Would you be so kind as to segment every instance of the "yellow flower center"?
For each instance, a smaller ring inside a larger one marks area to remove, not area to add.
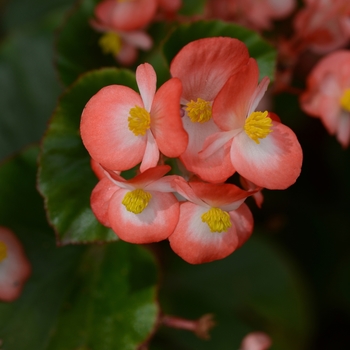
[[[340,100],[340,104],[343,109],[349,112],[350,112],[350,88],[345,90]]]
[[[106,33],[102,35],[98,42],[104,54],[108,54],[110,53],[114,55],[115,57],[120,52],[122,45],[122,41],[120,37],[117,33],[111,32],[106,32]]]
[[[225,233],[232,225],[228,212],[222,210],[219,208],[213,207],[208,211],[201,215],[202,222],[208,223],[207,224],[212,232],[218,232],[220,233],[224,231]]]
[[[267,117],[268,113],[267,111],[263,112],[252,112],[246,120],[245,122],[244,129],[247,135],[258,144],[260,143],[259,139],[262,139],[269,135],[272,131],[272,122],[271,118]]]
[[[138,214],[142,212],[147,206],[151,198],[151,194],[141,189],[137,189],[126,193],[122,201],[122,203],[126,208],[129,211],[135,214]]]
[[[194,122],[204,123],[210,120],[212,116],[212,108],[210,102],[204,100],[200,98],[197,98],[197,102],[192,100],[191,101],[187,103],[186,108],[187,114],[193,123]]]
[[[4,242],[0,241],[0,262],[1,262],[6,259],[7,255],[7,247]]]
[[[135,134],[135,136],[141,135],[144,136],[146,132],[150,127],[150,114],[143,108],[138,106],[134,106],[136,107],[131,108],[129,112],[128,122],[129,122],[128,126],[131,131]]]

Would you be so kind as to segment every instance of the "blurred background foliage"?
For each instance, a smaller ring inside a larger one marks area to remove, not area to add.
[[[56,249],[54,231],[46,224],[42,201],[35,189],[37,147],[32,148],[18,156],[13,156],[30,144],[39,143],[64,89],[58,78],[54,63],[56,34],[73,2],[72,0],[9,0],[0,2],[1,30],[0,65],[0,159],[3,163],[0,173],[0,225],[9,226],[19,235],[33,264],[34,273],[21,298],[12,304],[0,304],[0,339],[8,340],[12,347],[3,347],[8,350],[34,349],[56,349],[68,344],[67,349],[77,349],[70,341],[81,330],[68,327],[75,318],[83,317],[77,300],[85,294],[76,284],[83,280],[87,288],[108,288],[88,278],[86,272],[96,270],[89,257],[94,254],[107,256],[100,274],[117,289],[118,283],[147,292],[140,300],[148,300],[150,308],[145,319],[145,328],[137,334],[116,330],[112,337],[130,336],[129,342],[107,344],[106,349],[131,349],[153,329],[158,302],[155,298],[155,286],[158,280],[159,304],[163,312],[188,318],[195,319],[208,312],[215,314],[217,322],[210,341],[199,340],[192,333],[161,327],[150,345],[150,349],[158,350],[237,349],[243,336],[253,330],[263,330],[272,336],[275,350],[304,350],[340,349],[350,343],[350,257],[348,252],[350,241],[350,151],[342,149],[335,139],[329,135],[318,120],[308,117],[299,110],[297,96],[283,93],[275,97],[273,110],[296,132],[305,154],[302,173],[296,184],[285,191],[264,191],[265,200],[261,211],[249,200],[256,224],[252,239],[228,259],[199,266],[188,265],[172,253],[166,242],[151,247],[157,259],[157,264],[149,252],[121,242],[112,243],[107,253],[91,252],[94,248],[71,246]],[[110,257],[112,249],[123,252],[132,251],[120,264],[135,260],[140,268],[125,273],[130,277],[127,282],[118,280],[120,265]],[[36,319],[22,341],[10,343],[32,320]],[[304,83],[305,69],[300,73],[296,72],[294,83],[302,88]],[[185,11],[200,8],[201,1],[187,1]],[[124,316],[124,325],[134,326],[136,321]],[[89,328],[91,336],[102,337],[103,332]],[[106,302],[105,307],[119,310],[120,304]],[[67,302],[76,303],[76,310],[67,310]],[[88,303],[95,306],[96,300],[93,291]],[[131,306],[132,302],[119,296],[118,300]],[[114,288],[104,294],[114,299]],[[106,320],[102,313],[97,315],[90,327],[101,317]],[[146,276],[144,284],[138,275]],[[151,58],[156,61],[160,58],[155,55]]]

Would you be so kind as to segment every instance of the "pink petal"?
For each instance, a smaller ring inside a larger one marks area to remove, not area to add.
[[[136,70],[136,78],[138,86],[144,105],[145,109],[150,112],[152,104],[156,89],[156,74],[152,66],[147,63],[145,63],[138,66]]]
[[[188,136],[183,126],[180,114],[180,99],[182,91],[182,86],[180,80],[173,77],[160,87],[155,96],[151,111],[151,129],[161,152],[168,157],[175,158],[181,155],[185,150],[188,144]]]
[[[181,177],[174,179],[174,185],[177,192],[183,197],[199,206],[202,206],[208,209],[209,209],[209,205],[202,201],[195,193],[193,189],[187,181]]]
[[[174,181],[177,179],[183,179],[183,178],[177,175],[170,175],[161,178],[144,187],[145,190],[150,191],[169,192],[176,192]]]
[[[199,152],[203,149],[204,141],[212,134],[220,131],[212,119],[205,123],[194,123],[188,118],[184,116],[183,121],[184,128],[187,132],[189,136],[189,141],[187,149],[180,157],[180,159],[188,170],[196,174],[204,180],[211,182],[223,182],[234,173],[234,169],[229,161],[229,145],[227,144],[210,157],[203,159],[199,156]]]
[[[253,232],[254,222],[253,216],[248,206],[244,203],[237,209],[229,212],[230,217],[232,222],[235,224],[237,237],[238,237],[238,244],[237,249],[243,245],[249,238]]]
[[[120,188],[113,183],[107,178],[105,176],[95,187],[91,193],[90,202],[91,208],[98,221],[103,225],[107,227],[111,227],[108,216],[108,212],[109,202],[114,193]]]
[[[158,162],[159,158],[159,151],[157,143],[153,136],[152,132],[148,130],[147,133],[147,140],[145,152],[140,166],[140,171],[143,172],[148,169],[156,166]]]
[[[169,238],[170,245],[174,252],[187,262],[193,264],[198,264],[208,262],[225,258],[233,252],[237,247],[239,243],[239,239],[236,232],[236,228],[234,223],[226,232],[219,233],[215,232],[211,232],[207,224],[202,222],[201,215],[209,209],[199,206],[190,202],[180,203],[180,215],[178,224],[173,233]]]
[[[198,181],[190,181],[189,184],[197,197],[200,198],[211,207],[218,207],[224,210],[229,211],[233,210],[239,207],[244,200],[251,194],[232,184],[227,184],[223,183],[217,184],[206,183]]]
[[[232,142],[231,151],[231,160],[233,165],[239,174],[258,186],[270,189],[285,189],[294,183],[300,174],[302,161],[302,149],[293,131],[284,125],[273,121],[273,131],[265,138],[260,140],[258,145],[243,132],[237,135]]]
[[[128,118],[130,109],[137,105],[143,107],[143,104],[139,95],[134,91],[128,87],[117,85],[112,85],[103,88],[88,101],[82,114],[80,129],[82,139],[85,146],[93,159],[99,163],[105,168],[115,170],[127,170],[138,164],[142,160],[146,145],[146,136],[136,136],[128,129]]]
[[[138,50],[132,45],[126,42],[123,42],[120,50],[116,56],[115,59],[121,64],[125,66],[131,66],[136,60],[138,56]]]
[[[264,77],[260,83],[255,90],[251,98],[251,100],[247,115],[249,116],[251,113],[255,111],[257,107],[265,93],[268,87],[270,80],[268,77]]]
[[[4,227],[0,227],[0,242],[4,243],[7,251],[7,255],[4,260],[0,261],[0,300],[7,302],[11,302],[17,299],[21,293],[25,283],[31,274],[31,265],[25,254],[23,247],[21,243],[12,231]]]
[[[141,31],[133,31],[131,32],[118,32],[118,33],[123,40],[129,44],[137,48],[143,49],[144,50],[150,50],[153,44],[152,38],[145,32]]]
[[[165,174],[171,170],[171,167],[168,165],[162,165],[152,168],[150,168],[139,174],[132,179],[125,181],[129,184],[136,188],[145,188],[151,184],[155,181],[161,179]]]
[[[198,97],[208,101],[213,101],[216,95],[223,86],[229,77],[237,72],[249,60],[249,54],[246,46],[240,41],[236,39],[225,37],[215,37],[213,38],[206,38],[193,41],[183,47],[175,57],[171,63],[170,69],[172,77],[177,77],[183,82],[183,97],[188,101],[192,100],[196,101]]]
[[[173,231],[178,221],[179,213],[179,204],[175,196],[170,193],[163,193],[155,191],[150,191],[152,197],[147,207],[138,215],[128,211],[122,203],[123,198],[128,191],[121,189],[115,193],[111,199],[109,207],[109,217],[112,228],[120,239],[131,243],[142,244],[157,242],[166,239]]]
[[[95,16],[102,22],[106,22],[116,30],[130,31],[131,30],[139,29],[150,23],[154,16],[157,8],[157,0],[138,0],[122,2],[114,0],[104,0],[97,5],[95,9]]]
[[[337,132],[336,137],[337,135],[337,140],[340,142],[343,147],[343,148],[347,148],[349,146],[350,140],[350,113],[345,111],[342,111],[339,115],[339,120]]]
[[[252,97],[257,87],[259,74],[258,67],[254,59],[250,59],[248,64],[237,73],[230,77],[214,101],[213,106],[213,118],[216,124],[224,131],[240,129],[244,126],[245,119],[248,113],[248,110],[250,106]]]
[[[205,141],[203,146],[203,150],[199,152],[199,157],[204,160],[212,155],[224,147],[226,143],[227,143],[232,140],[232,139],[235,135],[235,132],[229,131],[223,132],[218,132],[207,137]],[[230,144],[231,146],[231,141]]]

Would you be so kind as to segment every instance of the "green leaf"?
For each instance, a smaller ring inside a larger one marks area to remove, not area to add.
[[[122,84],[137,89],[134,74],[129,71],[107,68],[97,71],[91,72],[83,76],[68,90],[64,94],[60,100],[57,108],[49,124],[48,129],[43,139],[38,179],[40,191],[44,197],[49,220],[55,229],[59,240],[61,244],[76,243],[84,243],[100,241],[116,241],[117,237],[113,231],[103,226],[97,221],[90,208],[90,193],[98,181],[90,168],[90,158],[82,143],[79,131],[80,119],[83,108],[90,98],[99,91],[102,87],[113,84]]]
[[[89,22],[93,17],[93,10],[98,1],[96,0],[83,0],[76,6],[74,10],[67,19],[58,35],[56,45],[56,62],[59,74],[62,81],[67,86],[71,84],[82,74],[88,71],[102,67],[115,67],[117,63],[112,55],[104,55],[98,44],[98,40],[101,35],[92,28]]]
[[[180,14],[187,16],[191,16],[195,15],[202,14],[204,13],[204,9],[206,4],[206,0],[186,0],[182,2],[182,6],[180,9]]]
[[[260,35],[253,31],[237,25],[216,20],[211,21],[200,21],[188,24],[181,24],[170,36],[164,45],[164,54],[169,65],[171,61],[180,50],[184,46],[190,42],[201,38],[221,36],[236,38],[245,43],[251,56],[256,59],[260,70],[260,78],[267,76],[273,81],[276,58],[276,51],[273,47],[260,37]]]
[[[55,243],[54,234],[46,221],[42,200],[35,188],[37,148],[31,148],[0,166],[0,225],[8,227],[13,230],[23,244],[25,252],[32,266],[32,274],[27,282],[19,299],[10,303],[0,302],[0,337],[2,350],[50,350],[57,349],[74,350],[79,349],[102,350],[124,350],[135,349],[148,338],[155,328],[159,311],[157,300],[157,273],[155,261],[151,253],[142,247],[121,242],[89,247],[72,245],[58,248]]]
[[[189,319],[196,319],[206,313],[213,313],[218,324],[211,332],[211,338],[208,342],[198,339],[192,334],[188,332],[163,328],[161,332],[154,341],[155,348],[160,344],[173,344],[166,349],[200,349],[205,350],[217,349],[224,350],[239,349],[240,342],[247,333],[254,331],[264,331],[272,337],[273,343],[271,350],[307,350],[307,339],[312,323],[309,306],[310,302],[306,293],[304,283],[294,265],[277,247],[273,247],[268,241],[253,236],[244,246],[225,259],[207,264],[199,265],[189,265],[179,259],[174,259],[164,265],[167,271],[160,294],[164,312],[170,314],[176,314]]]

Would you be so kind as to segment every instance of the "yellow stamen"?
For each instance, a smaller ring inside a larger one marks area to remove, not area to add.
[[[340,104],[343,109],[349,112],[350,112],[350,88],[349,88],[345,90],[340,100]]]
[[[111,32],[106,32],[106,33],[102,35],[98,42],[104,54],[108,54],[110,53],[114,55],[115,57],[120,52],[122,45],[122,41],[120,37],[117,33]]]
[[[129,122],[128,126],[131,131],[135,134],[135,136],[141,135],[144,136],[146,132],[150,127],[150,114],[143,108],[138,106],[134,106],[136,107],[131,108],[129,112],[128,122]]]
[[[1,262],[7,258],[7,247],[5,243],[1,241],[0,242],[0,262]]]
[[[205,212],[201,217],[203,222],[207,223],[212,233],[213,232],[218,232],[220,233],[224,231],[225,233],[232,225],[228,212],[224,211],[220,208],[212,207],[209,211]]]
[[[129,211],[135,214],[138,214],[142,212],[147,206],[151,198],[151,194],[141,189],[137,189],[126,193],[122,201],[122,203],[126,208]]]
[[[271,118],[267,117],[268,113],[267,111],[263,112],[252,112],[246,120],[245,122],[244,129],[247,135],[258,144],[260,143],[259,139],[262,139],[269,135],[272,131],[272,122]]]
[[[197,98],[197,102],[192,100],[189,102],[187,104],[186,110],[188,115],[192,122],[195,122],[204,123],[210,120],[212,116],[212,110],[211,103],[200,98]]]

